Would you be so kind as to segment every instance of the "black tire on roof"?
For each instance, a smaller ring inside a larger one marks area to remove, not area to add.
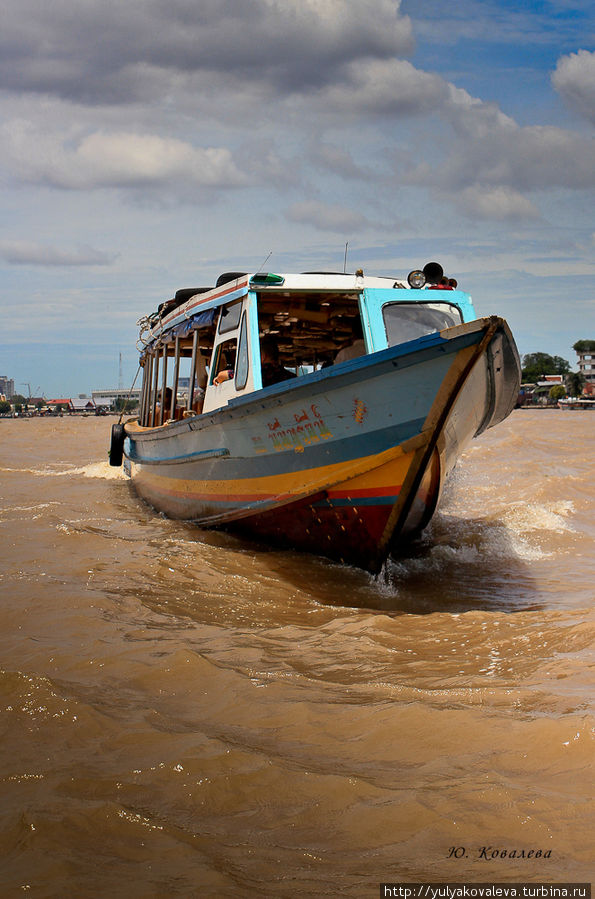
[[[217,279],[215,287],[218,287],[230,281],[234,280],[247,274],[246,272],[225,272],[220,275]]]
[[[206,292],[214,288],[210,287],[199,287],[197,288],[186,288],[180,289],[176,291],[175,296],[176,305],[179,305],[187,300],[194,295]]]

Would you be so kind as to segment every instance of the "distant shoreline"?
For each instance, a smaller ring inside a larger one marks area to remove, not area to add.
[[[62,418],[71,419],[80,419],[87,418],[92,419],[118,417],[120,416],[120,412],[107,412],[99,415],[88,413],[82,413],[50,414],[28,414],[6,415],[0,415],[0,420],[36,420],[40,419],[55,420]]]

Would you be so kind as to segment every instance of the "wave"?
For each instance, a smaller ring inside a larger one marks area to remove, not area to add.
[[[83,466],[58,469],[49,467],[40,469],[32,468],[11,468],[1,467],[0,472],[19,473],[31,474],[37,477],[64,477],[79,476],[107,480],[119,480],[126,479],[123,469],[110,466],[108,462],[95,462]]]
[[[510,528],[520,534],[537,530],[553,531],[558,533],[567,532],[572,532],[576,529],[566,520],[575,510],[573,503],[567,499],[543,504],[531,503],[513,504],[504,512],[503,519]]]
[[[8,506],[0,511],[0,520],[9,520],[16,513],[35,513],[24,516],[24,519],[32,521],[39,519],[48,508],[61,505],[61,502],[53,501],[30,505],[18,506]]]

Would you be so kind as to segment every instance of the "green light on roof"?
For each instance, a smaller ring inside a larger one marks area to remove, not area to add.
[[[284,277],[270,272],[265,273],[258,273],[252,276],[250,283],[258,285],[280,285],[284,283]]]

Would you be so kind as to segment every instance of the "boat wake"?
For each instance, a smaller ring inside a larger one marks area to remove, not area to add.
[[[551,543],[553,536],[575,531],[567,518],[575,510],[570,500],[544,504],[534,503],[514,503],[487,518],[471,518],[441,513],[428,531],[429,537],[435,545],[434,549],[440,556],[454,554],[462,561],[476,563],[480,560],[518,559],[532,561],[547,558],[556,552],[558,542]]]
[[[511,505],[502,517],[511,531],[515,531],[521,536],[527,533],[537,531],[550,531],[558,533],[569,532],[574,532],[575,529],[567,519],[575,510],[573,503],[567,499],[544,504],[530,503],[522,503]]]
[[[47,509],[52,507],[62,505],[56,501],[51,501],[33,505],[19,506],[9,506],[0,511],[0,520],[10,520],[14,518],[21,518],[20,513],[30,513],[23,516],[23,519],[31,521],[41,518]]]
[[[550,565],[568,553],[579,535],[570,520],[575,507],[568,499],[543,503],[510,503],[496,510],[488,517],[483,517],[457,503],[436,515],[420,539],[410,546],[401,556],[395,555],[388,560],[378,581],[378,589],[387,602],[391,596],[402,611],[459,611],[477,607],[512,611],[539,607],[542,599],[536,583],[530,573],[533,564]]]
[[[38,469],[32,468],[0,468],[0,472],[29,474],[39,477],[63,477],[80,476],[108,480],[127,480],[122,468],[112,468],[107,461],[105,462],[97,462],[78,467],[71,467],[58,469],[50,467]]]

